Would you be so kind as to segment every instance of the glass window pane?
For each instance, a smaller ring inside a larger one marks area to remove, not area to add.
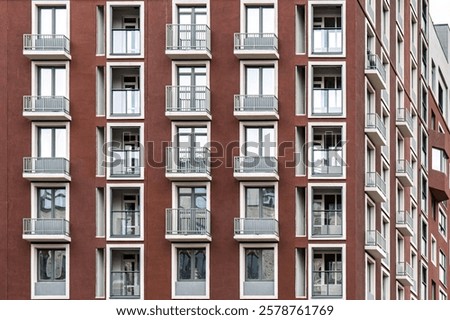
[[[38,95],[43,96],[52,96],[53,94],[53,89],[52,91],[53,83],[52,68],[39,68],[38,71],[39,75],[38,84]]]
[[[191,257],[188,250],[179,250],[178,263],[178,280],[182,280],[191,279]]]
[[[55,145],[54,156],[57,157],[66,157],[67,153],[66,152],[66,129],[64,128],[59,128],[55,129]]]
[[[38,153],[38,157],[52,157],[52,129],[46,128],[40,128],[39,131]]]
[[[58,8],[56,9],[55,10],[55,24],[54,33],[60,35],[67,35],[67,20],[66,9],[64,8]]]
[[[247,7],[247,28],[246,32],[249,33],[260,33],[260,21],[259,8],[253,8],[249,7],[248,9]]]
[[[263,21],[262,26],[262,33],[275,33],[275,23],[274,8],[263,8],[262,11],[262,17]]]
[[[246,250],[246,280],[258,280],[260,277],[260,250]]]
[[[263,249],[262,252],[262,280],[266,280],[273,281],[274,279],[274,250],[272,249]]]
[[[197,279],[205,279],[206,277],[206,259],[205,250],[203,249],[201,250],[197,250],[195,254],[195,271],[194,278]]]
[[[55,71],[55,79],[54,84],[55,82],[54,95],[57,96],[66,96],[66,72],[65,68],[56,68]]]
[[[260,69],[258,68],[246,68],[246,92],[244,92],[248,95],[259,95],[260,93]]]
[[[45,35],[53,34],[53,30],[52,26],[53,22],[53,9],[51,8],[40,8],[39,11],[39,18],[38,33],[41,34],[47,34]]]
[[[261,93],[264,95],[274,95],[275,93],[275,77],[274,68],[263,68],[262,71],[263,72],[262,87],[263,92]]]

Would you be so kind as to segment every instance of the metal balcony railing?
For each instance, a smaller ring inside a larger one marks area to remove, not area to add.
[[[277,36],[273,33],[234,33],[234,50],[271,50],[278,51],[278,40]]]
[[[343,49],[343,39],[342,35],[343,35],[342,29],[338,28],[313,28],[313,47],[312,49],[314,54],[337,54],[342,53]]]
[[[413,279],[413,270],[410,264],[406,262],[397,262],[397,268],[396,275],[399,276],[406,276],[412,279]]]
[[[141,94],[140,89],[112,89],[111,116],[138,116],[141,114],[140,99]]]
[[[279,230],[278,221],[273,218],[234,218],[234,235],[272,235],[279,236]]]
[[[272,95],[234,95],[234,110],[237,112],[273,112],[278,113],[278,100],[276,96]]]
[[[110,294],[111,298],[140,298],[140,271],[111,271],[110,276]]]
[[[238,156],[234,158],[234,173],[272,173],[276,174],[278,171],[278,162],[276,157],[264,157],[242,156]]]
[[[342,210],[313,210],[313,217],[312,236],[337,236],[342,235]]]
[[[209,26],[205,25],[197,24],[168,24],[166,27],[166,50],[204,50],[211,51],[211,32]]]
[[[366,243],[364,243],[368,246],[376,246],[383,250],[384,251],[386,251],[386,239],[382,236],[380,232],[376,230],[369,230],[367,231],[366,232]]]
[[[26,51],[63,51],[70,54],[70,41],[65,35],[49,34],[25,34],[23,37],[23,49]]]
[[[408,211],[398,211],[396,217],[396,223],[399,224],[405,224],[411,228],[411,230],[414,230],[414,226],[413,219],[409,213]]]
[[[112,34],[111,54],[116,55],[139,55],[141,51],[141,35],[139,29],[112,29]]]
[[[385,182],[377,172],[368,172],[366,175],[366,187],[375,187],[379,189],[385,196],[386,194],[386,184]]]
[[[111,237],[140,237],[140,210],[124,210],[120,211],[112,210],[111,213]]]
[[[371,70],[377,70],[384,81],[386,81],[386,71],[380,58],[375,54],[369,53],[367,56],[367,64],[366,69]]]
[[[407,160],[403,160],[397,160],[396,163],[396,172],[399,173],[406,173],[410,180],[413,181],[413,170],[411,166]]]
[[[185,209],[181,208],[170,208],[166,210],[166,235],[211,235],[211,222],[210,211],[206,209],[194,208]]]
[[[410,113],[408,109],[404,108],[397,108],[396,117],[396,121],[401,122],[406,122],[409,128],[413,129],[413,121]]]
[[[43,236],[48,235],[57,235],[70,236],[70,225],[69,221],[65,219],[55,218],[46,219],[42,218],[23,218],[23,235],[39,235]]]
[[[111,172],[111,176],[139,176],[141,172],[140,151],[139,149],[131,150],[125,150],[113,149],[111,155],[113,159],[112,163],[110,164]]]
[[[68,115],[70,112],[69,101],[66,97],[62,96],[23,96],[23,111],[26,112],[62,112]]]
[[[194,174],[200,173],[209,174],[210,172],[209,162],[210,154],[210,150],[205,147],[168,147],[166,150],[166,159],[167,163],[166,168],[166,172],[171,173]]]
[[[313,286],[312,293],[312,297],[340,297],[343,295],[342,280],[343,282],[342,275],[342,271],[312,271]]]
[[[368,113],[367,116],[366,128],[374,128],[378,130],[384,139],[385,137],[386,139],[386,129],[385,125],[383,121],[379,115],[375,113]]]
[[[336,148],[318,149],[316,148],[312,150],[312,157],[313,175],[322,175],[329,176],[342,175],[343,171],[343,151],[341,147],[334,147]]]
[[[342,115],[343,111],[343,106],[342,89],[334,89],[329,88],[325,89],[319,89],[313,88],[312,115]]]
[[[23,173],[42,174],[70,174],[70,164],[68,159],[57,157],[52,158],[40,157],[25,157],[23,160]]]
[[[166,86],[166,112],[205,112],[210,113],[210,89],[205,86]]]

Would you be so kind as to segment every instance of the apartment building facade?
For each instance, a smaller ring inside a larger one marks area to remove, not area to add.
[[[6,150],[0,160],[1,193],[0,246],[0,299],[447,299],[450,249],[448,242],[450,125],[448,84],[450,80],[449,47],[450,32],[447,25],[434,26],[428,14],[429,0],[44,0],[0,1],[0,56],[1,138]]]

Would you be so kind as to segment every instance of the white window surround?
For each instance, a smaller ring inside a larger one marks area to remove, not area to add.
[[[377,281],[376,270],[376,260],[375,260],[369,256],[371,255],[366,254],[365,267],[365,285],[366,291],[365,289],[366,299],[367,301],[369,298],[367,295],[367,289],[369,286],[367,274],[368,270],[367,267],[367,263],[370,262],[373,266],[373,279],[371,286],[372,286],[373,294],[373,298],[375,301],[376,293],[376,285]]]
[[[313,11],[314,13],[313,6],[317,5],[324,6],[330,5],[331,6],[341,6],[341,17],[342,39],[342,53],[338,54],[328,54],[324,55],[318,54],[314,54],[312,46],[313,42],[308,40],[308,50],[309,56],[315,57],[316,56],[337,57],[346,57],[346,1],[331,1],[333,0],[325,1],[315,0],[313,1],[308,1],[308,20],[307,24],[309,27],[307,33],[308,39],[313,39],[312,33],[313,19]]]
[[[64,7],[66,8],[67,22],[66,31],[66,35],[70,40],[70,0],[44,0],[40,1],[34,0],[32,2],[31,0],[32,6],[31,20],[32,22],[33,20],[31,33],[33,34],[37,34],[39,20],[38,22],[38,13],[39,7],[45,6]]]
[[[112,142],[112,131],[114,128],[121,129],[127,128],[134,129],[139,128],[140,157],[141,162],[140,177],[111,177],[111,170],[110,166],[106,166],[106,176],[108,180],[142,180],[144,177],[146,162],[143,139],[144,135],[144,124],[136,122],[112,122],[114,123],[108,122],[106,128],[106,142],[107,144]],[[106,151],[105,160],[108,163],[111,159],[110,152],[111,154],[111,146],[109,146]]]
[[[144,58],[145,42],[144,43],[145,35],[145,14],[144,1],[107,1],[106,4],[106,57],[113,59],[119,58],[124,58],[129,59]],[[139,7],[139,11],[140,31],[140,39],[141,43],[140,48],[140,55],[110,55],[111,47],[111,31],[112,9],[115,7]]]
[[[107,244],[106,247],[106,299],[110,299],[111,287],[110,289],[111,277],[111,262],[112,250],[124,250],[128,249],[133,250],[139,250],[139,260],[140,282],[140,293],[139,295],[141,300],[144,299],[144,285],[145,281],[144,258],[144,244]]]
[[[311,300],[313,287],[312,270],[310,263],[312,263],[313,259],[313,251],[316,249],[322,250],[323,249],[328,249],[332,250],[341,249],[342,274],[342,295],[341,299],[344,300],[346,299],[346,244],[334,244],[330,243],[328,244],[308,244],[308,252],[306,260],[308,264],[307,270],[309,270],[307,276],[308,286],[308,296]]]
[[[32,157],[37,157],[38,152],[38,148],[39,134],[38,135],[39,128],[65,128],[66,130],[66,151],[67,153],[65,158],[70,161],[70,122],[37,122],[33,121],[32,124],[32,135],[31,139],[32,143],[32,147],[31,154],[32,152]]]
[[[246,83],[246,68],[249,67],[271,67],[271,65],[274,69],[274,85],[275,83],[274,93],[275,97],[278,97],[278,61],[274,60],[241,60],[240,63],[240,94],[244,94],[245,93]]]
[[[262,181],[258,182],[242,182],[241,181],[239,190],[240,192],[240,207],[239,205],[240,211],[240,216],[241,218],[245,218],[246,204],[246,188],[249,187],[273,187],[274,189],[275,202],[274,211],[274,219],[278,220],[278,182],[269,182]]]
[[[144,62],[106,62],[106,95],[105,110],[107,119],[144,119],[145,115],[145,85],[144,66]],[[112,77],[114,68],[125,68],[129,67],[130,69],[139,68],[139,80],[140,102],[140,115],[131,117],[129,116],[123,117],[117,116],[111,117],[110,112],[112,105]]]
[[[308,62],[308,85],[307,83],[308,91],[308,96],[309,98],[307,103],[308,113],[308,118],[325,118],[323,117],[330,118],[328,117],[337,118],[345,118],[346,116],[346,84],[346,62],[344,61],[329,62],[323,61],[318,62]],[[342,100],[342,115],[324,116],[316,116],[312,114],[313,90],[314,75],[314,71],[313,71],[315,67],[341,67],[341,78]]]
[[[330,239],[335,240],[345,240],[346,238],[346,183],[328,183],[324,184],[320,183],[308,183],[307,192],[307,213],[310,213],[310,216],[306,218],[308,225],[307,224],[308,232],[308,236],[310,240],[322,240],[329,241]],[[342,235],[338,237],[314,237],[313,239],[312,232],[312,218],[313,206],[312,208],[313,200],[313,188],[319,188],[322,190],[328,188],[332,188],[334,189],[341,188],[341,197],[342,205],[341,203],[342,215],[341,219],[342,225]]]
[[[239,244],[239,253],[240,257],[239,262],[240,290],[240,299],[278,299],[278,245],[273,243],[250,243],[246,244]],[[245,250],[253,248],[270,249],[274,249],[274,295],[270,296],[261,296],[263,295],[254,296],[244,295],[244,290],[245,274],[246,270],[245,265],[246,260],[245,257]]]
[[[206,6],[207,14],[207,25],[210,26],[210,1],[212,0],[172,0],[172,23],[174,24],[178,24],[178,7],[181,6],[185,7],[190,6]]]
[[[178,208],[178,188],[181,187],[205,187],[206,189],[207,198],[206,203],[206,209],[210,211],[210,207],[211,183],[208,181],[200,181],[202,182],[197,181],[193,182],[173,182],[172,185],[172,208]]]
[[[66,72],[66,86],[65,93],[66,91],[65,97],[70,100],[70,65],[69,61],[32,61],[31,64],[31,95],[36,96],[38,92],[38,67],[64,67]]]
[[[240,32],[245,32],[246,28],[246,7],[248,6],[252,6],[259,5],[264,6],[273,5],[274,9],[274,20],[275,24],[274,28],[275,32],[275,35],[278,35],[278,0],[240,0]]]
[[[331,177],[327,176],[319,177],[321,176],[313,176],[313,167],[307,165],[308,179],[318,179],[316,180],[325,179],[331,179],[336,180],[341,179],[346,180],[346,166],[347,161],[346,152],[347,147],[345,142],[346,142],[346,122],[309,122],[307,129],[308,130],[307,135],[307,141],[314,141],[313,134],[313,129],[315,128],[326,127],[341,128],[341,141],[343,142],[342,147],[342,155],[343,161],[342,172],[342,176],[335,176]],[[307,164],[312,162],[312,152],[309,150],[307,150],[307,160],[306,158]]]
[[[31,244],[31,287],[30,285],[31,293],[31,299],[46,299],[44,300],[53,299],[70,299],[70,248],[69,244],[58,244]],[[65,264],[66,275],[65,279],[66,287],[65,289],[66,293],[64,296],[39,296],[35,295],[35,284],[37,281],[38,269],[37,262],[38,256],[37,251],[40,249],[64,249],[66,258]]]
[[[262,127],[273,127],[274,129],[274,137],[275,141],[274,152],[274,157],[277,158],[278,156],[278,122],[276,121],[240,121],[239,124],[239,151],[240,149],[239,155],[241,156],[245,156],[245,152],[246,134],[245,135],[246,128],[250,128],[251,127],[255,128]]]
[[[171,277],[171,299],[210,299],[210,243],[173,243],[171,253],[171,270],[172,268]],[[199,248],[204,248],[206,256],[206,273],[205,277],[206,287],[206,293],[204,296],[194,295],[196,296],[176,295],[175,292],[176,292],[175,287],[177,280],[178,268],[178,264],[177,249],[182,249],[184,248],[190,248],[194,249]]]
[[[144,183],[128,183],[124,184],[120,183],[108,183],[106,186],[106,202],[105,206],[106,216],[106,234],[107,240],[118,241],[128,241],[126,242],[140,241],[144,240],[144,232],[145,234],[144,225],[144,215],[145,211],[144,204]],[[140,236],[135,238],[127,237],[122,238],[118,237],[111,237],[111,211],[112,193],[113,189],[139,189],[139,203],[140,219],[139,223],[140,229]]]
[[[65,188],[65,197],[66,195],[65,204],[66,204],[65,211],[65,219],[70,222],[70,183],[59,183],[57,182],[51,183],[35,182],[31,184],[30,188],[31,190],[30,194],[31,196],[31,218],[37,218],[37,211],[38,197],[37,193],[39,188]]]
[[[210,61],[202,60],[196,60],[194,61],[172,61],[172,81],[171,85],[174,86],[178,85],[178,67],[205,67],[206,69],[206,86],[210,88]]]

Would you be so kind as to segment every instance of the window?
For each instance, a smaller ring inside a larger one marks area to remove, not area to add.
[[[342,188],[334,188],[330,187],[328,188],[314,187],[312,190],[312,237],[331,237],[342,236],[343,232],[342,201]]]
[[[208,141],[207,134],[207,127],[177,127],[176,144],[178,149],[176,154],[179,167],[185,170],[199,170],[206,167],[206,146]]]
[[[174,111],[202,111],[206,110],[208,101],[207,100],[207,70],[206,66],[177,66],[177,87],[173,88],[174,92],[177,105]]]
[[[382,38],[383,42],[387,48],[389,46],[390,30],[390,13],[389,8],[386,2],[387,1],[383,1],[383,6],[381,27],[382,29]]]
[[[441,249],[439,252],[439,280],[440,280],[442,284],[446,285],[447,283],[447,266],[446,257],[443,251]]]
[[[431,261],[435,266],[436,264],[437,247],[437,243],[436,240],[432,234],[431,236]]]
[[[342,127],[312,127],[313,145],[313,149],[310,155],[312,154],[311,164],[312,170],[312,176],[342,176],[344,164],[343,157],[342,132]]]
[[[275,34],[275,11],[273,6],[246,6],[246,33],[251,34]]]
[[[61,282],[65,281],[66,277],[66,257],[65,250],[45,249],[38,249],[38,282]]]
[[[37,33],[43,35],[67,35],[67,12],[66,7],[60,7],[38,6],[38,28]]]
[[[338,5],[313,5],[313,10],[312,51],[313,54],[341,54],[343,51],[343,37],[342,14],[342,6]]]
[[[275,187],[245,187],[246,199],[246,203],[245,212],[246,218],[254,218],[258,219],[263,218],[274,218],[275,210]]]
[[[366,299],[369,300],[375,300],[375,262],[372,260],[367,259],[366,262]]]
[[[178,35],[179,41],[179,48],[184,49],[191,49],[206,48],[207,7],[205,6],[198,6],[194,7],[184,6],[178,6],[178,15],[179,31]]]
[[[382,286],[381,292],[382,296],[381,297],[382,300],[389,300],[390,294],[390,287],[389,274],[383,270],[382,273],[382,279],[381,288]]]
[[[126,247],[110,248],[109,251],[109,265],[110,271],[108,275],[109,280],[108,297],[112,299],[115,298],[139,299],[142,295],[141,273],[142,267],[142,262],[143,258],[141,257],[142,245],[141,248]]]
[[[277,276],[277,249],[275,245],[243,245],[241,248],[241,274],[242,278],[241,293],[241,297],[246,298],[256,297],[261,298],[276,298],[277,294],[276,286]]]
[[[447,295],[444,290],[440,289],[439,292],[439,300],[447,300]]]
[[[342,285],[343,281],[342,276],[342,255],[340,250],[337,250],[313,249],[312,274],[312,279],[313,283],[312,294],[312,298],[323,297],[342,297],[343,293],[343,289]]]
[[[440,209],[439,210],[439,216],[438,225],[439,231],[444,238],[445,239],[447,239],[447,217],[444,211]]]
[[[66,95],[66,68],[61,66],[56,67],[48,66],[37,66],[37,95],[43,97],[53,97],[55,98],[60,96],[65,97]]]
[[[143,213],[141,201],[143,194],[143,185],[134,185],[129,184],[125,185],[120,185],[116,184],[109,187],[107,196],[110,202],[107,206],[109,210],[109,237],[116,239],[121,238],[141,238],[143,235],[142,231],[143,219],[142,215]]]
[[[108,141],[111,141],[111,146],[109,147],[110,155],[110,161],[108,164],[109,174],[110,178],[140,178],[143,173],[143,168],[141,168],[141,132],[142,126],[136,127],[115,126],[109,128],[109,136]]]
[[[259,127],[245,126],[245,142],[244,146],[245,156],[249,157],[260,158],[270,158],[275,157],[276,152],[275,133],[275,129],[273,126],[263,127]]]
[[[178,281],[183,281],[204,280],[206,276],[206,256],[204,248],[200,248],[196,249],[177,249],[178,267],[178,272],[177,277]]]
[[[67,135],[65,127],[38,127],[38,136],[37,157],[46,158],[67,158]]]
[[[119,118],[142,117],[144,108],[143,105],[144,97],[142,87],[144,89],[143,64],[139,62],[128,62],[127,66],[110,64],[107,68],[107,87],[108,93],[106,99],[107,103],[108,117],[111,118]]]
[[[424,213],[427,213],[428,205],[428,200],[427,202],[428,196],[428,182],[425,176],[423,175],[422,174],[421,187],[421,208]]]
[[[426,300],[428,297],[428,270],[425,265],[422,265],[421,268],[421,293],[420,297],[422,300]]]
[[[427,257],[428,255],[428,246],[427,248],[428,242],[428,226],[425,220],[422,220],[421,231],[421,252],[423,256]]]
[[[447,172],[447,167],[448,157],[444,150],[432,147],[432,169],[435,170],[445,173]]]
[[[66,219],[66,188],[50,188],[38,187],[37,190],[38,197],[37,212],[37,219]]]
[[[312,90],[311,115],[316,116],[329,116],[336,115],[338,116],[343,114],[343,100],[342,77],[342,66],[313,66],[313,86]]]
[[[249,96],[253,96],[257,101],[261,97],[268,96],[275,96],[275,68],[272,66],[246,66],[245,71],[245,95]],[[261,103],[263,101],[258,101]],[[268,97],[266,97],[267,101]],[[250,101],[247,102],[250,103]]]

